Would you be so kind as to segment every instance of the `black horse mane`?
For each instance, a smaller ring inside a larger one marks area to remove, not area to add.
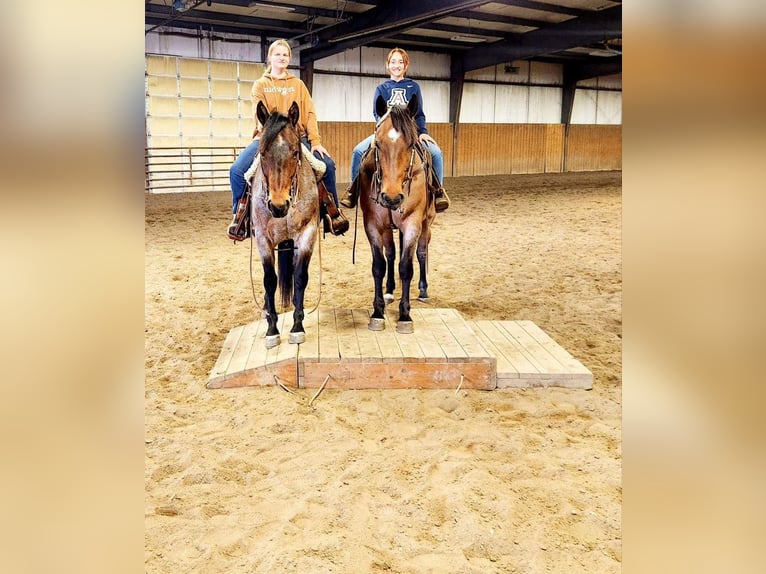
[[[261,148],[268,148],[277,136],[289,122],[289,118],[281,113],[275,111],[271,113],[264,126],[264,132],[261,138]]]
[[[417,126],[413,119],[409,114],[406,108],[397,106],[394,106],[389,109],[389,115],[391,118],[393,126],[396,130],[402,133],[408,145],[412,145],[418,141]]]

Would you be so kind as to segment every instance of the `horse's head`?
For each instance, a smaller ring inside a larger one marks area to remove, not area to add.
[[[263,126],[259,151],[261,157],[260,164],[267,192],[267,205],[274,218],[285,217],[297,191],[301,154],[301,144],[297,126],[299,115],[299,109],[297,103],[292,104],[286,116],[275,111],[270,113],[263,103],[259,100],[256,112],[258,119]]]
[[[376,177],[380,178],[379,202],[389,209],[397,209],[404,200],[404,187],[412,178],[414,147],[418,141],[417,126],[413,118],[419,106],[417,96],[412,97],[406,108],[397,106],[389,108],[382,96],[376,98],[376,111],[380,119],[376,127],[375,133]]]

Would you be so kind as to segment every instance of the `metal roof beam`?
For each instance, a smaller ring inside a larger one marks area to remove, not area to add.
[[[602,11],[591,12],[584,16],[522,34],[518,34],[508,40],[477,46],[463,56],[465,72],[515,60],[521,60],[618,37],[622,36],[622,7],[619,5]]]
[[[339,53],[404,31],[410,28],[417,27],[466,9],[484,4],[488,0],[423,0],[416,2],[409,0],[396,0],[386,3],[382,3],[367,11],[354,15],[344,22],[326,27],[316,33],[317,43],[301,51],[301,62],[313,61]]]
[[[295,33],[297,26],[302,26],[301,22],[286,24],[284,20],[260,18],[235,15],[225,15],[213,12],[196,10],[190,10],[181,14],[179,18],[166,25],[181,27],[211,27],[223,32],[225,26],[236,33],[252,35],[264,29],[282,33],[286,35]],[[173,12],[171,8],[152,4],[145,4],[145,24],[162,25]]]

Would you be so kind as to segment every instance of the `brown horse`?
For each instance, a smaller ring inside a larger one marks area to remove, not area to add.
[[[303,157],[298,129],[299,111],[297,103],[292,104],[286,116],[277,112],[269,113],[264,104],[259,102],[256,110],[258,119],[264,127],[260,142],[260,163],[251,181],[252,193],[251,209],[253,233],[264,271],[265,309],[268,326],[266,334],[266,348],[272,348],[280,343],[275,302],[276,289],[279,284],[282,306],[288,308],[292,299],[294,307],[293,324],[288,342],[297,344],[305,341],[305,333],[302,323],[304,316],[304,296],[309,276],[309,266],[317,234],[319,204],[316,177],[311,165]],[[275,249],[277,253],[278,275],[275,271]]]
[[[365,230],[372,252],[372,272],[374,283],[373,311],[368,326],[369,330],[382,330],[385,326],[385,303],[393,301],[395,254],[393,229],[399,229],[400,249],[398,271],[402,286],[402,292],[396,329],[400,333],[412,333],[414,329],[410,313],[410,286],[413,276],[413,258],[416,254],[420,265],[420,299],[427,299],[426,269],[428,246],[431,236],[431,225],[435,217],[435,207],[427,188],[427,168],[424,153],[419,143],[416,123],[413,118],[418,106],[417,97],[412,98],[407,107],[393,107],[388,110],[384,98],[376,99],[376,111],[380,119],[376,127],[371,151],[367,155],[360,171],[359,205],[362,210]],[[383,291],[383,278],[387,275],[385,297]]]

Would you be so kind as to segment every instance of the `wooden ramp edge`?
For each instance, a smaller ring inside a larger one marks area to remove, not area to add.
[[[467,321],[482,342],[497,358],[497,388],[518,387],[524,388],[553,386],[591,390],[593,383],[592,373],[568,352],[531,321],[476,320],[478,321]]]
[[[385,329],[371,332],[367,327],[369,312],[363,309],[320,308],[305,318],[306,341],[299,345],[287,343],[293,312],[280,314],[278,324],[282,340],[280,346],[266,350],[264,343],[266,321],[262,319],[234,328],[228,333],[217,361],[209,375],[207,388],[274,385],[278,381],[287,386],[303,388],[318,388],[327,381],[325,387],[331,389],[412,388],[460,388],[489,390],[504,387],[555,385],[589,389],[593,383],[591,374],[530,321],[467,321],[454,309],[412,309],[414,334],[396,333],[397,308],[393,305],[388,308]]]

